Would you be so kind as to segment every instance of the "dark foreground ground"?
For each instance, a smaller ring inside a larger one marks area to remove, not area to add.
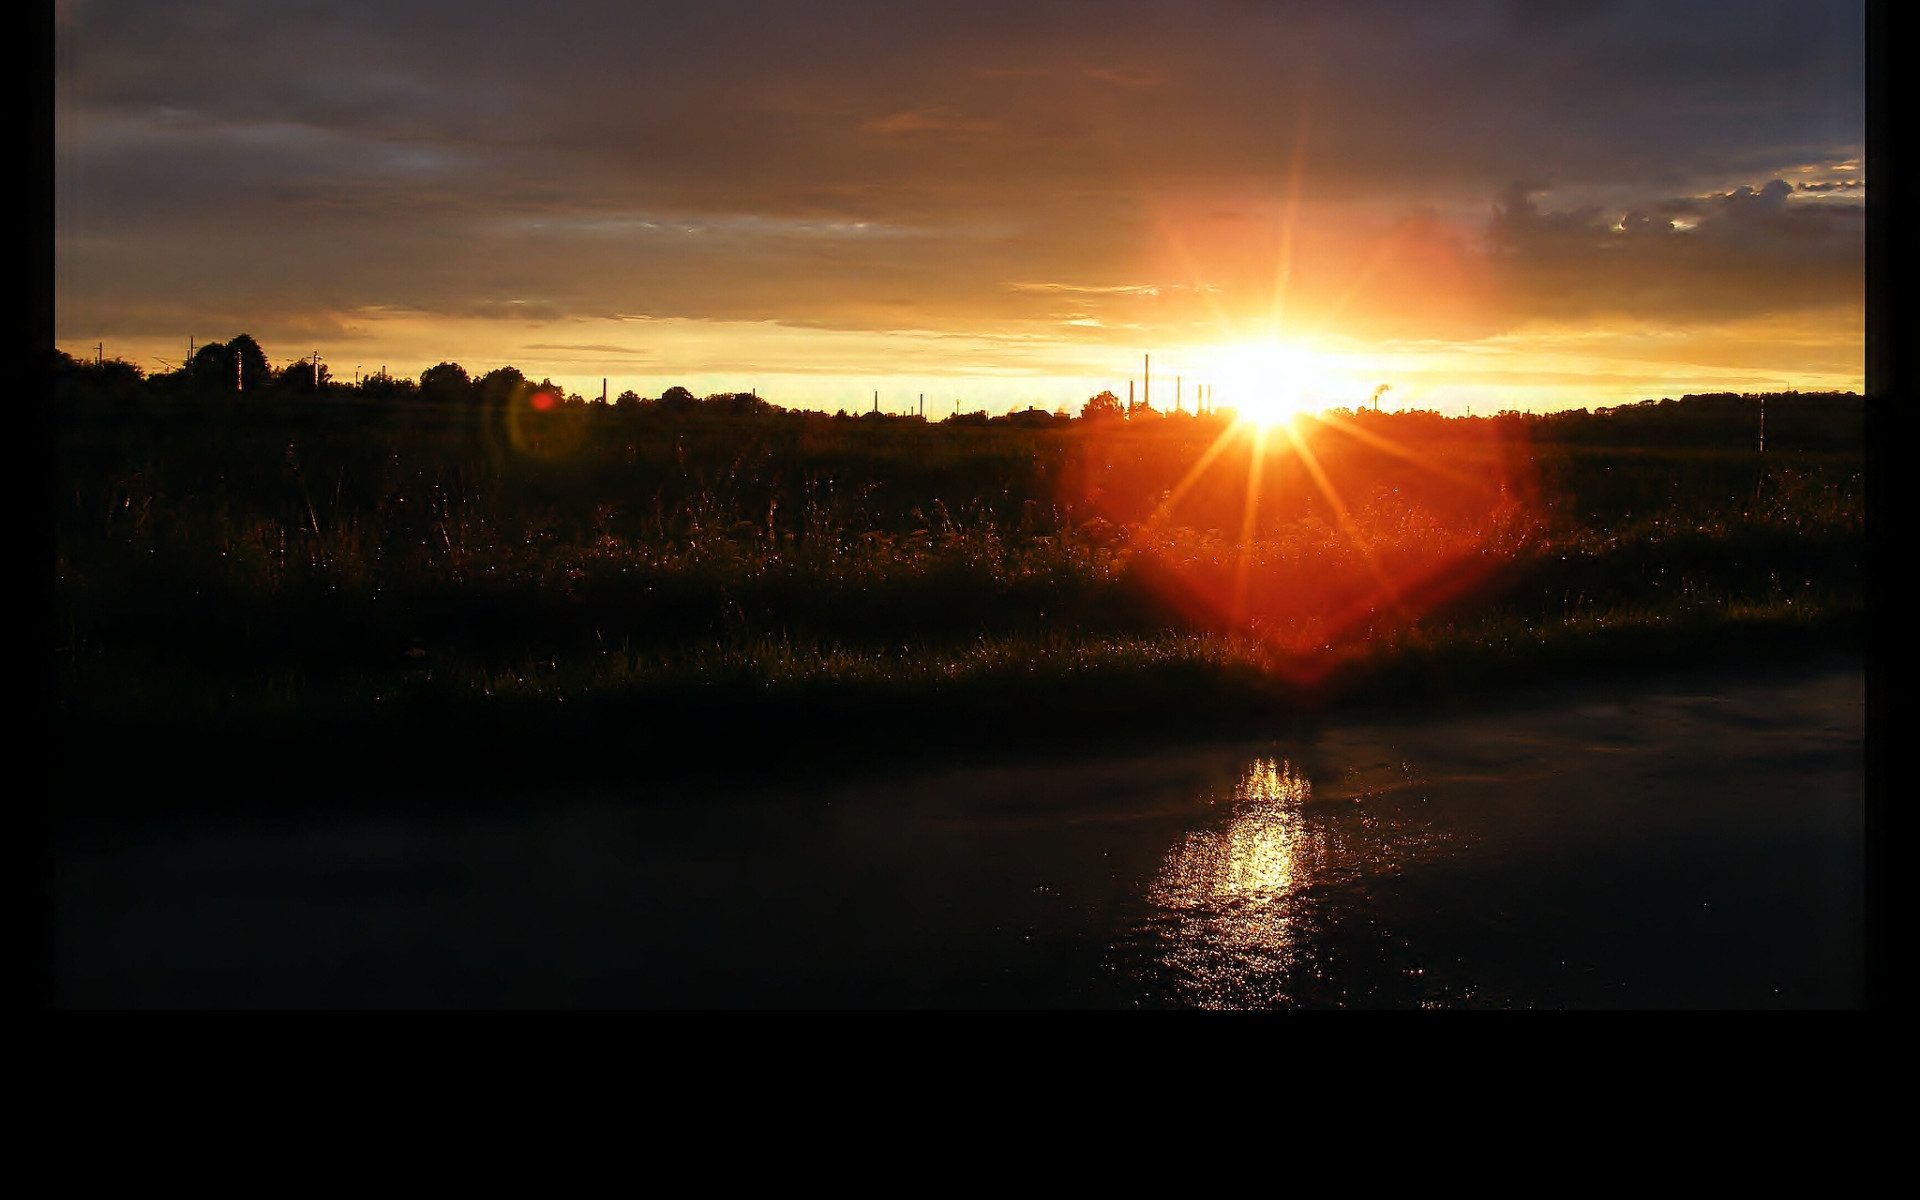
[[[1200,742],[1166,739],[941,767],[904,764],[731,777],[723,762],[650,782],[644,763],[614,783],[407,788],[206,760],[197,773],[147,777],[154,796],[66,810],[54,850],[56,1003],[65,1006],[655,1006],[1848,1007],[1862,1001],[1862,672],[1846,655],[1520,690],[1466,704],[1417,704],[1278,722],[1266,735]]]
[[[1867,562],[1859,397],[1772,396],[1767,453],[1755,445],[1752,397],[1699,397],[1596,414],[1446,420],[1433,413],[1327,413],[1270,431],[1220,419],[1048,420],[1042,424],[964,424],[655,405],[528,407],[538,392],[440,399],[266,390],[221,396],[169,375],[146,381],[68,362],[56,423],[52,679],[57,717],[80,764],[277,743],[271,760],[311,773],[347,752],[483,763],[531,744],[545,771],[575,759],[595,779],[622,757],[661,758],[694,740],[768,747],[778,763],[821,741],[951,749],[1128,732],[1215,733],[1221,720],[1661,666],[1742,660],[1773,647],[1859,646]]]
[[[245,393],[69,363],[56,406],[53,638],[56,1001],[69,1005],[808,1005],[1853,1004],[1859,997],[1860,672],[1868,562],[1859,398],[1773,396],[1764,454],[1753,439],[1754,397],[1698,397],[1594,414],[1454,420],[1429,413],[1328,413],[1271,431],[1206,417],[942,423],[778,413],[753,400],[537,408],[538,391],[300,392],[296,375]]]
[[[68,790],[89,804],[139,791],[115,781],[184,774],[211,760],[241,774],[335,786],[698,777],[715,761],[780,777],[877,759],[905,764],[1209,736],[1254,736],[1329,708],[1486,694],[1517,686],[1860,647],[1867,594],[1864,483],[1856,404],[1832,397],[1774,398],[1769,451],[1758,453],[1739,397],[1543,419],[1450,420],[1423,413],[1329,413],[1280,433],[1197,419],[994,426],[575,405],[544,414],[481,405],[285,395],[257,401],[176,394],[152,382],[121,397],[77,391],[59,419],[51,676]]]

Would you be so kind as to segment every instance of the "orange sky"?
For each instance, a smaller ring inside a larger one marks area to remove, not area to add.
[[[334,6],[296,18],[237,5],[62,5],[57,142],[57,338],[73,354],[105,350],[155,370],[199,343],[250,331],[279,362],[319,350],[338,378],[381,368],[409,376],[444,358],[478,371],[508,363],[581,392],[752,389],[786,406],[907,408],[1070,406],[1138,377],[1141,354],[1155,355],[1155,402],[1202,381],[1227,405],[1280,389],[1306,403],[1357,404],[1384,382],[1386,406],[1548,409],[1708,391],[1862,387],[1861,57],[1859,15],[1819,4],[1442,3],[982,6],[944,15],[865,5],[566,6],[510,20],[437,3]]]

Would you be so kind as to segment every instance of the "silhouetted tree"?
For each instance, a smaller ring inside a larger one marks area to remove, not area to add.
[[[419,383],[421,396],[426,399],[452,403],[466,402],[472,398],[473,383],[465,369],[457,363],[442,362],[422,372]]]
[[[241,334],[226,344],[212,342],[197,350],[183,369],[196,388],[205,392],[231,392],[263,387],[271,378],[266,356],[249,335]]]
[[[144,373],[137,365],[116,359],[96,363],[91,360],[78,360],[61,351],[54,350],[50,374],[57,395],[63,400],[134,402],[143,391]]]
[[[374,399],[389,400],[407,399],[415,394],[416,386],[413,380],[389,375],[384,370],[376,374],[365,376],[360,383],[361,396]]]
[[[1125,406],[1112,391],[1108,390],[1091,397],[1082,410],[1081,417],[1088,420],[1103,419],[1117,419],[1125,415]]]
[[[681,413],[691,411],[697,402],[692,393],[684,386],[674,386],[665,390],[659,399],[660,406],[668,412]]]
[[[489,372],[481,378],[475,386],[479,399],[490,407],[503,406],[510,401],[515,391],[526,383],[526,377],[514,367],[505,366]]]
[[[317,381],[315,363],[310,359],[302,359],[289,364],[279,372],[275,378],[276,385],[281,391],[303,395],[311,395],[323,390],[331,380],[331,372],[324,363],[318,364]]]
[[[225,344],[213,343],[199,349],[184,369],[195,387],[202,390],[220,392],[249,391],[264,388],[273,381],[270,365],[258,344],[249,335],[241,334]]]
[[[238,359],[240,376],[246,390],[263,388],[272,382],[273,374],[269,363],[260,346],[249,334],[241,333],[226,344],[231,358]]]
[[[196,385],[207,388],[232,388],[236,378],[232,356],[225,345],[216,343],[200,347],[181,370]]]
[[[710,410],[732,416],[747,416],[761,414],[772,411],[773,406],[766,401],[750,393],[723,393],[709,396],[704,403]]]

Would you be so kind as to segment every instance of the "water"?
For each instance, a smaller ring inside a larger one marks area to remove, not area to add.
[[[1272,1007],[1851,1006],[1862,1000],[1863,684],[1858,664],[1769,679],[1699,679],[1531,693],[1494,712],[1336,720],[1296,739],[790,789],[714,787],[526,796],[346,796],[329,809],[274,816],[274,796],[262,794],[259,817],[205,816],[71,825],[56,842],[55,946],[57,1002],[73,1006],[971,1005]]]

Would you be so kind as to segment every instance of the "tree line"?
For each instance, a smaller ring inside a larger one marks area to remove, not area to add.
[[[378,372],[344,383],[319,359],[298,359],[275,368],[255,339],[243,333],[226,342],[202,345],[176,369],[148,374],[135,364],[112,358],[89,362],[55,350],[49,376],[55,401],[81,405],[173,398],[232,402],[301,401],[328,397],[378,402],[415,401],[448,406],[499,409],[522,405],[538,410],[586,409],[588,400],[544,378],[536,382],[512,365],[474,376],[456,362],[440,362],[413,379]],[[1620,406],[1541,413],[1505,411],[1486,417],[1449,417],[1430,411],[1345,410],[1344,418],[1431,436],[1446,426],[1494,425],[1534,441],[1570,444],[1759,448],[1763,431],[1768,446],[1780,450],[1858,450],[1864,446],[1865,401],[1854,392],[1694,393]],[[950,414],[941,425],[1044,429],[1074,424],[1227,423],[1234,414],[1167,413],[1123,402],[1110,390],[1091,396],[1076,417],[1063,409],[1052,412],[1033,407],[994,416],[979,411]],[[609,402],[615,412],[631,415],[749,417],[789,411],[747,391],[702,396],[676,385],[651,398],[627,389]],[[831,419],[925,423],[921,417],[877,412],[850,414],[842,409]]]

